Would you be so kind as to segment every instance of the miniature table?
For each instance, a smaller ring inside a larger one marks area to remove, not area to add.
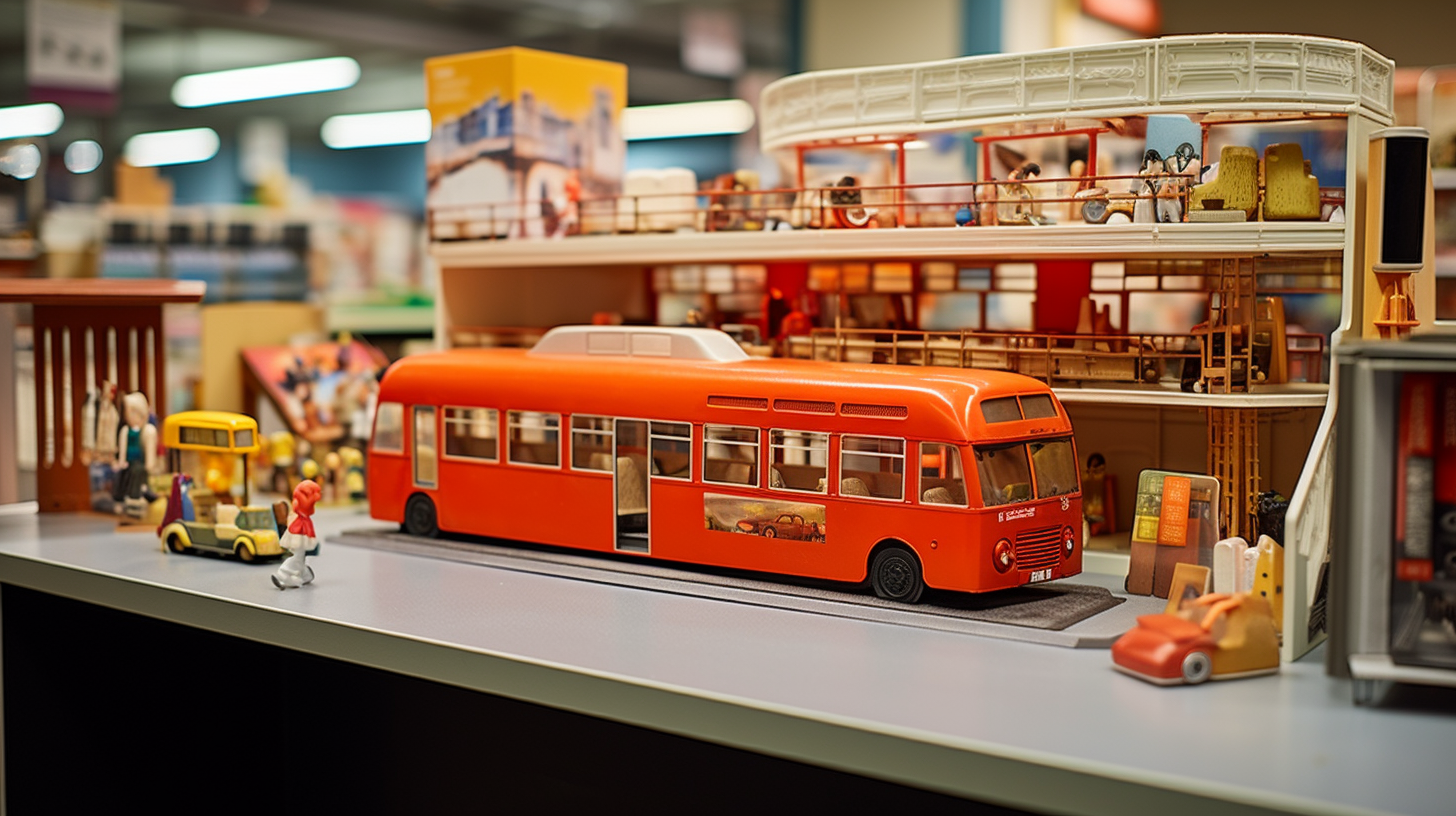
[[[16,613],[22,603],[59,596],[170,631],[205,630],[248,655],[267,643],[320,664],[359,666],[472,691],[471,697],[535,704],[511,728],[566,711],[637,734],[611,746],[642,772],[616,784],[673,786],[655,770],[706,743],[791,761],[807,775],[831,768],[846,785],[862,777],[945,794],[1016,808],[1079,813],[1220,813],[1237,803],[1255,812],[1448,814],[1451,810],[1448,750],[1456,741],[1456,721],[1447,710],[1355,707],[1349,683],[1327,677],[1317,654],[1266,678],[1164,690],[1116,673],[1105,650],[1055,648],[647,591],[327,543],[329,534],[372,524],[360,511],[333,510],[315,517],[325,542],[312,586],[280,593],[268,580],[270,570],[224,559],[166,554],[148,534],[115,534],[111,521],[97,516],[0,514],[0,582],[3,586],[7,726],[36,720],[20,706],[52,711],[84,700],[13,700],[17,678],[51,660],[25,629],[45,623]],[[205,731],[214,720],[241,717],[280,750],[274,758],[197,757],[187,745],[147,759],[170,784],[215,762],[233,778],[254,778],[228,795],[276,786],[248,763],[305,753],[316,771],[349,735],[307,717],[343,688],[298,689],[304,675],[279,677],[275,686],[239,690],[218,677],[162,677],[144,699],[112,697],[113,679],[87,679],[108,706],[159,713],[178,705]],[[436,757],[446,768],[468,746],[440,745],[430,735],[447,725],[391,721],[379,739]],[[22,784],[14,765],[30,748],[16,737],[5,745],[12,807]],[[486,803],[516,780],[488,779],[489,766],[473,766],[488,778],[466,782]],[[608,781],[568,762],[547,772],[565,791],[575,778]],[[110,733],[99,723],[92,734],[68,735],[140,751],[128,733]],[[479,733],[481,744],[517,745],[519,731]],[[738,792],[705,787],[695,793],[710,804]],[[147,667],[115,664],[116,678]],[[42,685],[27,680],[26,693],[45,697]],[[750,790],[763,781],[755,776],[735,786]],[[380,784],[364,773],[350,785]]]

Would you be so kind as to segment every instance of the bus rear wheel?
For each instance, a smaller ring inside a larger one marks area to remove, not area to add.
[[[879,552],[873,560],[870,570],[871,584],[877,596],[883,599],[909,604],[917,604],[925,588],[919,561],[913,553],[900,547],[889,547]]]
[[[434,537],[438,535],[439,531],[435,506],[430,498],[422,494],[415,494],[409,499],[405,508],[404,525],[405,531],[411,535],[423,537]]]

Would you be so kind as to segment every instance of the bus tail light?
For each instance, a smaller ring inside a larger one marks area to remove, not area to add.
[[[1011,541],[1003,538],[997,542],[993,550],[993,564],[998,573],[1007,573],[1014,566],[1015,559]]]
[[[1076,540],[1073,528],[1069,526],[1064,528],[1063,533],[1063,558],[1069,558],[1074,551]]]

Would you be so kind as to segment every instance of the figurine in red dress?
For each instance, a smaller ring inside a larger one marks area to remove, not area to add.
[[[313,570],[305,563],[307,552],[318,542],[312,520],[314,509],[322,494],[321,486],[311,480],[304,480],[294,489],[292,507],[293,515],[280,542],[280,546],[289,551],[290,555],[272,576],[273,583],[280,589],[296,588],[312,582],[314,576]]]

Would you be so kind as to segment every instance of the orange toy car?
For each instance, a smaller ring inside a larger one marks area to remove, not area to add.
[[[1111,647],[1114,668],[1157,685],[1198,684],[1210,679],[1232,679],[1277,672],[1279,667],[1278,640],[1270,607],[1265,599],[1257,595],[1212,593],[1188,601],[1177,613],[1139,616],[1136,627],[1125,634]]]

